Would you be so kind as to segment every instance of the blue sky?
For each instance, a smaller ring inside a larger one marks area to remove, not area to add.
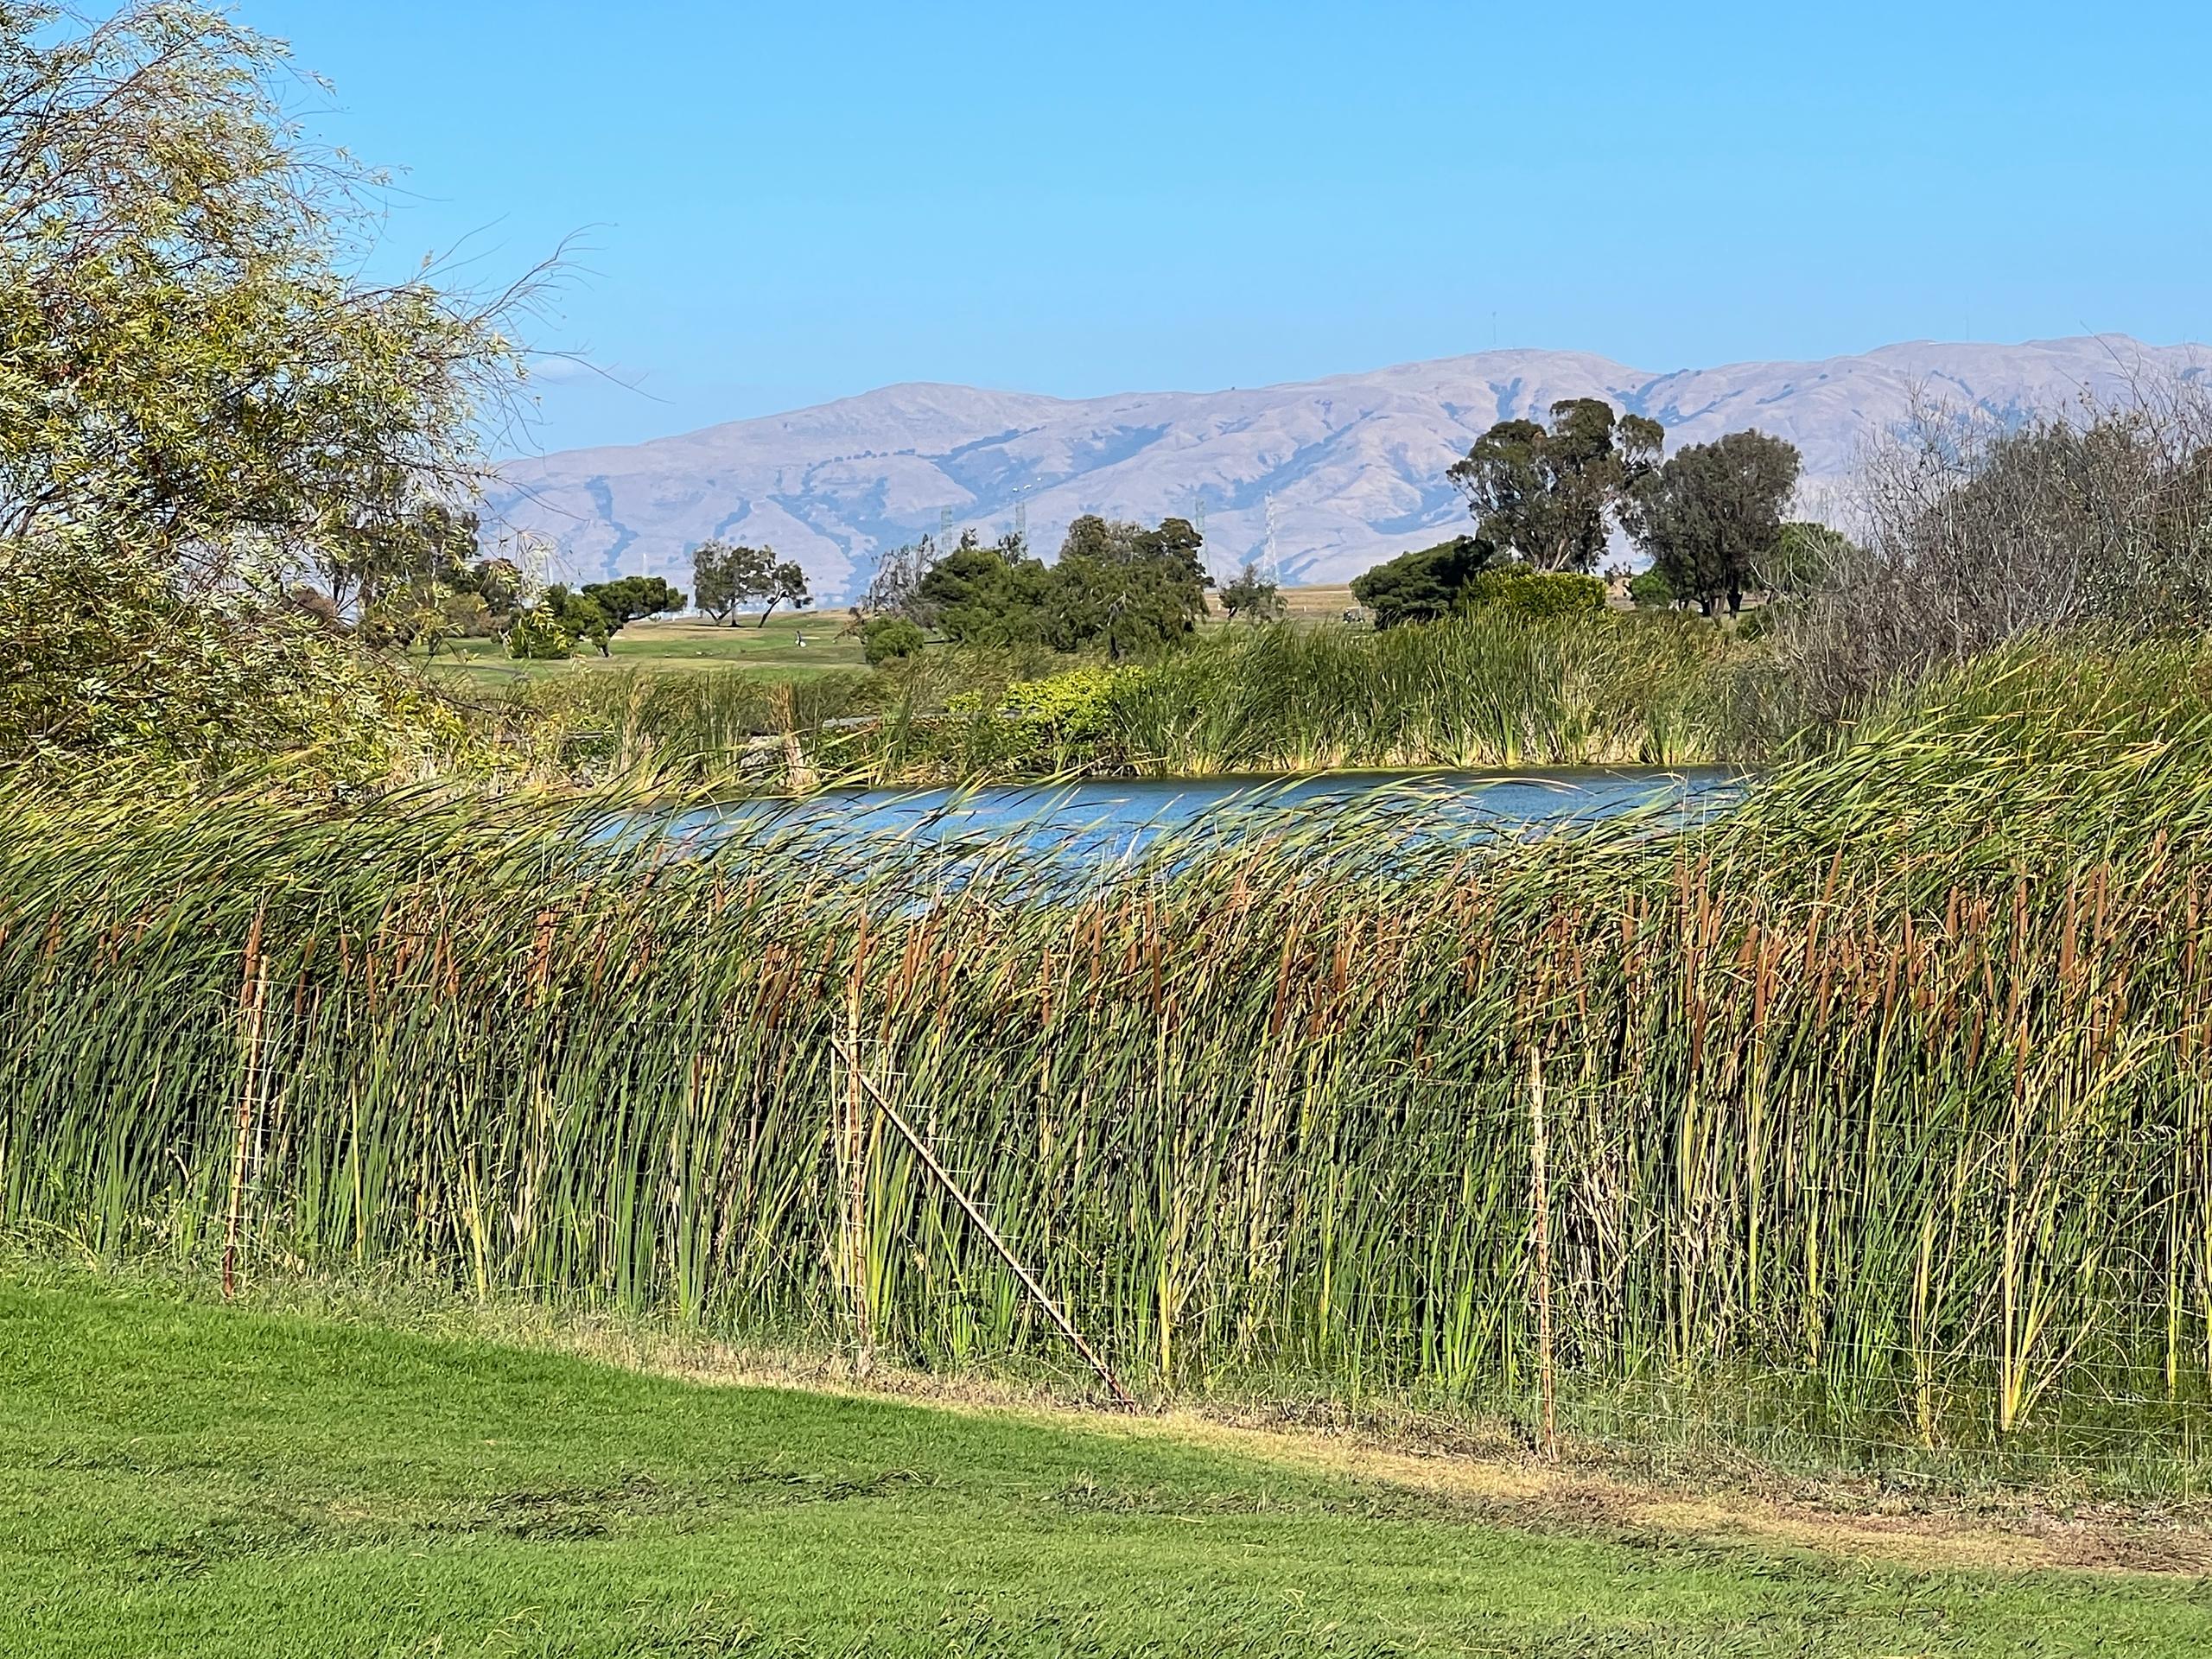
[[[2004,340],[2112,329],[2158,342],[2212,338],[2212,100],[2204,86],[2212,28],[2202,6],[1578,4],[790,5],[483,0],[238,0],[238,12],[337,86],[304,110],[318,133],[405,175],[390,223],[390,261],[459,250],[484,281],[512,275],[577,232],[577,266],[541,343],[583,352],[627,385],[551,365],[537,447],[632,441],[914,378],[1068,394],[1264,384],[1507,345],[1586,349],[1655,371],[1752,358],[1821,356],[1916,337]]]

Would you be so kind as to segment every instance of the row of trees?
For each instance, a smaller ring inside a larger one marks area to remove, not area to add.
[[[1805,577],[1799,567],[1815,545],[1806,537],[1785,537],[1784,516],[1797,484],[1802,462],[1794,445],[1751,429],[1661,458],[1665,434],[1661,423],[1635,414],[1619,417],[1602,399],[1579,398],[1553,404],[1548,426],[1522,418],[1498,422],[1447,474],[1467,499],[1475,531],[1377,566],[1353,584],[1355,594],[1385,625],[1446,613],[1459,604],[1484,575],[1508,564],[1542,574],[1594,572],[1617,532],[1633,539],[1651,558],[1652,588],[1713,613],[1722,606],[1739,612],[1746,592],[1775,592]]]
[[[901,621],[916,632],[933,629],[956,643],[1000,646],[1039,645],[1064,652],[1099,645],[1115,660],[1158,649],[1190,632],[1208,611],[1206,592],[1213,584],[1201,559],[1202,537],[1188,520],[1170,516],[1152,527],[1085,514],[1071,523],[1056,561],[1050,565],[1030,553],[1018,533],[986,544],[971,531],[941,555],[927,538],[886,555],[860,607],[885,643],[894,638],[887,624]],[[1254,578],[1231,585],[1246,612],[1276,602],[1272,587]]]
[[[762,606],[759,626],[763,628],[779,603],[804,608],[811,600],[804,569],[795,561],[778,559],[772,549],[709,540],[692,549],[692,579],[698,609],[717,620],[735,626],[738,612],[757,603]]]
[[[577,645],[589,643],[607,656],[612,639],[632,621],[683,610],[689,600],[660,576],[629,576],[581,587],[553,584],[525,605],[523,573],[511,558],[497,556],[447,562],[442,557],[379,588],[365,599],[357,591],[334,582],[334,593],[302,585],[290,594],[292,607],[334,628],[349,626],[370,646],[417,649],[433,655],[451,639],[498,637],[517,658],[566,658]],[[456,539],[447,551],[457,554],[464,544]]]

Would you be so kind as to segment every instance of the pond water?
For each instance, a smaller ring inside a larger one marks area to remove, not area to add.
[[[1662,823],[1693,824],[1724,810],[1742,795],[1744,775],[1721,767],[1675,770],[1581,768],[1502,772],[1337,772],[1301,778],[1115,779],[1043,784],[999,784],[964,789],[828,791],[796,799],[747,798],[689,815],[671,828],[677,836],[698,842],[795,831],[849,847],[889,842],[940,846],[948,851],[1017,837],[1039,850],[1086,863],[1128,858],[1168,831],[1311,828],[1320,834],[1347,813],[1388,810],[1399,823],[1445,840],[1531,833],[1653,808]]]

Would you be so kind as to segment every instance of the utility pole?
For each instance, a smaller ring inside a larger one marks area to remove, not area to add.
[[[1041,476],[1015,487],[1013,493],[1014,499],[1014,534],[1027,548],[1027,512],[1028,494],[1041,485]]]

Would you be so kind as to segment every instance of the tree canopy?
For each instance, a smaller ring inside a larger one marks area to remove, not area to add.
[[[1354,598],[1375,613],[1377,626],[1387,628],[1406,623],[1435,619],[1450,613],[1467,593],[1478,575],[1497,562],[1497,549],[1477,537],[1461,536],[1433,546],[1404,554],[1364,573],[1351,584]]]
[[[437,609],[439,575],[474,553],[476,527],[467,509],[483,473],[482,433],[495,429],[524,367],[509,324],[531,300],[531,283],[486,297],[459,290],[433,265],[395,283],[365,277],[380,222],[379,175],[302,139],[289,106],[300,87],[280,45],[190,0],[127,0],[93,16],[38,0],[0,0],[0,587],[11,600],[0,675],[13,688],[0,747],[79,752],[113,743],[195,762],[311,746],[326,769],[344,753],[366,766],[433,724],[434,699],[375,664],[346,625],[380,612],[411,619]]]
[[[607,620],[611,631],[618,631],[630,621],[683,611],[688,602],[686,595],[659,576],[633,575],[582,586],[581,595],[596,605]]]
[[[693,580],[698,608],[713,618],[735,625],[736,613],[751,602],[763,605],[759,626],[764,627],[778,603],[807,604],[810,597],[804,569],[797,562],[779,560],[772,548],[727,543],[712,539],[692,549]]]
[[[1153,651],[1192,631],[1208,610],[1205,590],[1212,584],[1201,560],[1201,538],[1188,520],[1170,516],[1154,529],[1084,514],[1071,524],[1048,584],[1046,638],[1057,649],[1071,650],[1093,642],[1103,643],[1113,659]]]
[[[1759,587],[1762,562],[1771,556],[1782,537],[1783,513],[1796,490],[1802,461],[1793,444],[1753,429],[1746,429],[1681,450],[1666,462],[1630,513],[1632,531],[1675,595],[1699,603],[1709,615],[1725,601],[1732,613],[1740,610],[1744,593]]]
[[[987,546],[968,533],[952,550],[928,565],[912,588],[909,616],[917,611],[930,617],[948,639],[964,644],[1001,646],[1039,643],[1045,636],[1050,575],[1042,562],[1027,554],[1021,542],[1011,537]]]
[[[1611,406],[1598,398],[1555,401],[1548,427],[1522,418],[1499,422],[1488,429],[1446,475],[1468,499],[1477,537],[1539,571],[1592,571],[1605,551],[1612,522],[1647,483],[1657,464],[1665,432],[1658,423],[1634,415],[1617,418]]]
[[[1154,528],[1085,514],[1071,524],[1057,562],[1050,566],[1028,554],[1016,537],[985,547],[970,535],[931,566],[915,586],[912,600],[949,638],[961,643],[1000,645],[1043,644],[1065,652],[1101,644],[1113,658],[1145,653],[1189,632],[1206,613],[1205,588],[1211,584],[1200,558],[1201,539],[1188,521],[1170,517]]]
[[[284,105],[284,49],[211,9],[141,0],[89,23],[54,5],[0,0],[0,539],[19,546],[70,537],[218,580],[236,573],[239,561],[373,569],[382,545],[426,527],[425,509],[465,497],[480,474],[479,422],[522,371],[504,320],[521,295],[479,300],[441,288],[431,271],[396,285],[371,283],[358,274],[375,225],[377,175],[302,142]]]
[[[1232,620],[1241,614],[1258,622],[1281,617],[1286,607],[1276,582],[1262,576],[1254,562],[1246,561],[1237,575],[1221,586],[1217,594],[1226,616]]]

